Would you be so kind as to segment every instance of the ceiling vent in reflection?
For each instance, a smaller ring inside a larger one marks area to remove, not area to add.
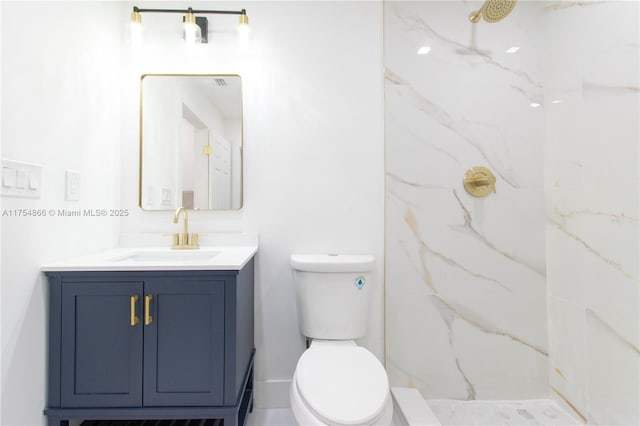
[[[216,85],[220,87],[226,87],[227,85],[227,83],[225,79],[221,78],[217,78],[215,79],[214,80]]]

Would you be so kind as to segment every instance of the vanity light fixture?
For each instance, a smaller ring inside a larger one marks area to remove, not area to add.
[[[142,28],[142,22],[141,13],[173,13],[184,14],[183,19],[183,37],[188,44],[203,43],[208,43],[208,19],[205,17],[195,15],[197,14],[212,14],[239,15],[239,23],[238,32],[241,40],[248,37],[249,20],[245,8],[238,11],[216,10],[195,10],[190,7],[186,9],[157,9],[139,8],[134,6],[131,15],[131,38],[132,44],[139,44],[141,40]]]

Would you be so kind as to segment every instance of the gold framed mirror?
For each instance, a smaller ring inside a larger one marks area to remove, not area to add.
[[[145,74],[140,77],[140,130],[139,205],[143,210],[174,210],[181,206],[189,209],[204,210],[233,210],[242,208],[243,188],[243,117],[241,76],[232,74]]]

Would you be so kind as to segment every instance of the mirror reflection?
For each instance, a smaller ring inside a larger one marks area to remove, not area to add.
[[[189,209],[239,209],[242,205],[242,143],[243,139],[241,78],[237,75],[184,75],[148,74],[141,77],[140,134],[140,179],[139,206],[145,210],[172,210],[182,206]]]

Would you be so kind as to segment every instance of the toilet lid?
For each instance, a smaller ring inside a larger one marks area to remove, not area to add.
[[[309,348],[300,358],[296,369],[295,380],[301,396],[312,410],[332,423],[348,424],[366,424],[375,419],[385,408],[389,394],[388,380],[384,368],[374,355],[365,349],[357,346]]]

